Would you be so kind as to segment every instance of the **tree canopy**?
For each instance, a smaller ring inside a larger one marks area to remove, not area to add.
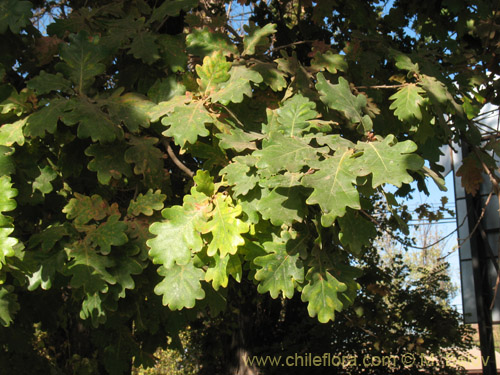
[[[496,129],[484,129],[474,120],[485,103],[499,104],[499,11],[491,1],[434,1],[396,0],[392,5],[368,0],[334,1],[321,0],[221,1],[167,0],[99,1],[90,0],[30,1],[0,0],[0,80],[0,323],[6,327],[5,346],[12,348],[40,322],[43,329],[63,332],[75,371],[83,356],[98,355],[98,366],[115,375],[128,371],[132,356],[137,364],[153,362],[150,355],[167,335],[174,335],[190,318],[216,316],[243,290],[252,288],[275,299],[299,296],[309,315],[326,324],[351,305],[362,291],[358,278],[364,274],[359,262],[380,232],[388,231],[396,236],[408,234],[404,211],[396,198],[410,194],[413,180],[424,193],[429,183],[443,184],[439,162],[441,145],[459,145],[470,150],[458,172],[467,191],[474,195],[486,174],[498,195],[498,175],[493,153],[500,153]],[[241,31],[231,15],[248,10]],[[29,342],[18,346],[29,351]]]

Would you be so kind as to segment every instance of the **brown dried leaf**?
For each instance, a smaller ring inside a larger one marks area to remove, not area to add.
[[[481,164],[474,155],[469,155],[463,159],[463,163],[458,170],[456,174],[457,176],[461,177],[461,183],[467,193],[471,194],[473,197],[477,193],[483,180]]]

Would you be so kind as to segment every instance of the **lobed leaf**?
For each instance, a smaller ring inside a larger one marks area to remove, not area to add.
[[[404,183],[411,183],[414,179],[406,170],[415,171],[421,169],[424,164],[424,160],[419,156],[413,153],[417,150],[417,145],[413,142],[409,140],[397,143],[397,141],[393,135],[389,135],[384,139],[378,136],[376,142],[358,143],[358,147],[363,150],[363,155],[359,158],[360,171],[360,175],[365,175],[372,174],[372,184],[373,188],[377,187],[385,183],[389,183],[399,187]]]
[[[308,302],[308,306],[307,308],[310,316],[313,317],[317,316],[319,321],[322,323],[326,323],[331,320],[334,321],[335,311],[341,312],[343,304],[340,300],[338,294],[347,290],[346,284],[340,282],[328,272],[320,272],[314,268],[311,268],[306,275],[306,279],[309,283],[303,288],[301,298],[303,302]]]
[[[162,194],[160,190],[156,190],[154,193],[152,189],[149,189],[145,195],[140,193],[135,200],[131,200],[127,211],[129,215],[137,216],[143,214],[147,216],[150,216],[154,213],[152,212],[161,210],[164,206],[163,202],[166,198],[166,195]]]
[[[209,135],[209,131],[206,129],[205,124],[215,122],[214,118],[213,118],[204,106],[203,101],[194,101],[185,106],[176,107],[170,115],[162,118],[162,124],[169,127],[167,130],[162,133],[166,136],[173,137],[175,143],[181,147],[184,147],[186,143],[194,144],[200,136],[204,137]]]
[[[174,264],[170,268],[160,267],[158,273],[165,278],[155,286],[154,291],[157,295],[161,295],[163,304],[168,306],[171,310],[180,310],[184,308],[190,308],[194,307],[196,300],[200,300],[205,298],[205,293],[199,280],[203,280],[205,275],[204,271],[194,266],[191,261],[184,265]]]
[[[91,220],[101,220],[106,217],[109,206],[107,202],[103,200],[103,198],[97,194],[90,197],[78,193],[74,193],[74,196],[63,209],[62,212],[66,214],[67,219],[72,220],[74,219],[75,224],[79,225],[83,225],[87,223]]]
[[[310,125],[309,121],[317,117],[319,113],[315,112],[316,104],[300,94],[297,94],[285,101],[283,106],[276,111],[278,115],[277,120],[280,125],[278,129],[284,132],[285,135],[293,136],[300,136],[303,131]]]
[[[350,121],[355,124],[360,124],[365,132],[372,130],[372,121],[370,117],[363,112],[367,104],[367,97],[361,94],[356,96],[352,94],[351,90],[347,81],[343,78],[339,76],[338,84],[334,85],[327,81],[322,73],[317,73],[317,79],[316,88],[320,94],[320,100],[330,108],[340,112]]]
[[[268,254],[254,258],[253,263],[258,266],[257,271],[254,278],[259,281],[258,289],[259,293],[264,293],[269,292],[272,298],[277,298],[282,291],[284,298],[293,298],[296,284],[304,281],[304,269],[298,253],[292,254],[288,254],[286,243],[266,242],[263,245]]]
[[[302,184],[306,187],[310,187],[314,189],[311,195],[306,200],[306,204],[319,204],[323,212],[322,223],[325,227],[332,224],[336,217],[340,217],[344,215],[348,206],[355,209],[360,209],[359,193],[355,186],[358,175],[358,165],[355,159],[352,157],[353,153],[352,149],[347,149],[343,148],[336,151],[333,157],[328,158],[320,162],[316,166],[318,169],[315,173],[302,177]]]
[[[421,88],[414,84],[408,84],[399,90],[388,99],[395,101],[388,108],[394,110],[394,114],[402,121],[412,121],[413,119],[422,120],[422,113],[420,108],[423,104],[423,98],[420,94],[424,92]]]
[[[225,105],[229,104],[230,102],[235,103],[241,103],[244,99],[244,94],[248,97],[252,97],[253,90],[252,89],[251,82],[257,83],[261,83],[263,80],[262,76],[257,72],[244,66],[233,66],[229,72],[229,79],[219,85],[218,89],[210,95],[210,99],[214,102],[219,102]]]
[[[268,36],[269,36],[277,32],[277,25],[272,23],[268,23],[263,27],[256,26],[252,21],[249,25],[244,25],[244,29],[247,33],[243,39],[244,49],[242,55],[251,55],[255,54],[257,48],[267,48],[270,43]]]
[[[202,194],[196,196],[192,196],[193,201],[190,205],[182,206],[174,206],[166,208],[162,211],[162,215],[167,221],[152,223],[149,231],[157,237],[148,240],[147,244],[150,248],[149,255],[155,264],[161,264],[168,269],[172,268],[175,262],[179,265],[185,265],[190,261],[192,253],[200,252],[203,244],[200,232],[196,229],[204,222],[208,203],[206,196]]]
[[[208,246],[207,252],[208,256],[214,256],[218,250],[222,258],[227,254],[236,254],[238,246],[244,245],[244,240],[241,234],[249,231],[249,225],[237,218],[241,214],[242,210],[241,206],[234,206],[230,197],[225,196],[221,194],[217,194],[214,201],[214,207],[211,214],[212,218],[201,226],[202,233],[212,233],[212,238]]]
[[[122,178],[122,175],[129,176],[131,175],[131,169],[129,164],[125,161],[123,156],[127,147],[122,144],[106,145],[94,144],[85,149],[85,155],[95,157],[88,163],[88,169],[97,173],[98,180],[101,184],[106,185],[110,183],[111,178],[118,180]]]

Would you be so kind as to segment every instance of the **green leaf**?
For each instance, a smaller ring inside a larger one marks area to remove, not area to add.
[[[229,255],[229,261],[228,261],[226,270],[228,275],[232,276],[237,282],[241,282],[242,273],[243,273],[241,260],[239,255],[237,254],[235,255]]]
[[[102,304],[103,302],[100,293],[96,292],[87,292],[82,302],[82,307],[79,315],[82,320],[86,319],[91,318],[93,328],[97,328],[99,324],[102,324],[106,322],[106,314]]]
[[[78,138],[91,138],[93,142],[112,142],[118,137],[119,139],[123,138],[123,131],[111,120],[107,114],[103,112],[99,106],[87,100],[81,99],[75,99],[77,100],[72,100],[66,110],[71,110],[62,114],[62,120],[66,125],[71,126],[79,123],[77,134]]]
[[[132,14],[126,14],[121,18],[107,19],[105,25],[107,33],[101,36],[100,44],[104,47],[112,51],[116,51],[117,49],[122,48],[129,43],[131,37],[137,34],[138,30],[144,29],[145,19],[142,17],[138,18]],[[63,32],[69,28],[63,26],[63,27]],[[50,24],[48,28],[50,30],[51,26]],[[58,22],[61,22],[59,18]]]
[[[395,60],[395,63],[396,67],[402,70],[406,70],[410,72],[411,73],[419,73],[419,68],[418,64],[413,63],[411,59],[408,56],[401,52],[395,50],[391,50],[390,53],[391,57]]]
[[[10,0],[0,0],[0,35],[6,32],[9,27],[13,34],[17,34],[26,26],[31,24],[30,20],[32,16],[31,7],[32,9],[32,3],[28,1]]]
[[[150,124],[148,112],[153,108],[154,104],[145,97],[137,94],[128,93],[121,96],[111,98],[106,101],[106,108],[107,108],[111,119],[115,124],[122,123],[127,127],[129,131],[136,133],[142,128],[148,128]]]
[[[233,162],[228,165],[220,171],[220,176],[224,175],[229,184],[232,185],[233,196],[245,195],[256,185],[260,178],[254,173],[249,174],[250,168],[249,163],[255,163],[255,157],[248,155],[244,156],[238,156],[233,158]]]
[[[107,212],[109,207],[108,203],[104,201],[102,197],[98,195],[94,195],[90,197],[75,193],[74,196],[63,209],[62,212],[66,214],[67,219],[72,220],[73,218],[76,225],[83,225],[87,223],[91,220],[95,220],[98,221],[103,219],[107,216]]]
[[[311,62],[311,67],[316,70],[322,71],[326,68],[327,71],[333,74],[336,74],[338,70],[345,72],[348,68],[348,65],[345,60],[344,57],[338,54],[335,54],[331,51],[327,51],[324,53],[318,52],[315,53],[314,57]]]
[[[8,327],[13,321],[13,316],[20,310],[20,306],[17,300],[17,295],[13,293],[15,287],[9,286],[0,286],[0,324],[5,327]]]
[[[88,163],[88,169],[97,173],[98,180],[101,184],[106,185],[110,183],[111,178],[118,180],[123,176],[121,175],[130,176],[131,174],[131,169],[129,164],[124,160],[123,156],[127,147],[122,144],[107,145],[93,144],[85,150],[85,155],[95,157]]]
[[[31,91],[27,89],[23,89],[18,93],[16,89],[15,89],[5,85],[1,86],[4,90],[7,86],[7,94],[5,91],[3,97],[8,97],[1,102],[0,103],[0,113],[5,114],[12,113],[19,117],[28,112],[31,112],[33,106],[31,102],[30,96],[33,95]]]
[[[284,298],[292,298],[294,294],[295,286],[304,280],[304,269],[298,253],[292,254],[288,254],[286,243],[266,242],[263,245],[268,254],[257,257],[252,262],[259,267],[255,275],[255,279],[259,281],[258,292],[263,293],[269,292],[273,299],[277,298],[282,291]]]
[[[312,193],[306,201],[307,204],[319,204],[323,212],[322,223],[325,227],[331,225],[336,217],[344,216],[347,206],[356,209],[360,209],[359,194],[355,186],[358,168],[356,161],[352,157],[353,151],[350,149],[340,149],[335,152],[334,156],[319,162],[316,166],[319,170],[312,174],[304,176],[301,181],[303,185],[314,189]]]
[[[201,170],[198,170],[193,178],[195,185],[195,190],[204,194],[209,197],[210,197],[215,193],[215,189],[214,180],[208,171]]]
[[[36,271],[28,278],[28,291],[34,291],[39,287],[44,290],[48,290],[51,288],[57,272],[63,268],[66,260],[66,253],[59,251],[43,259],[40,265]]]
[[[343,304],[339,299],[338,293],[341,293],[347,290],[347,285],[340,282],[328,272],[320,272],[314,268],[311,268],[306,275],[306,279],[309,283],[303,288],[301,298],[303,302],[308,302],[308,312],[311,317],[318,316],[318,320],[322,323],[326,323],[331,320],[334,320],[335,311],[341,312]]]
[[[131,163],[135,164],[134,169],[134,173],[138,175],[143,175],[148,185],[153,186],[159,181],[160,185],[164,175],[164,156],[158,147],[155,146],[158,141],[158,138],[148,137],[138,137],[130,136],[130,143],[131,147],[126,150],[124,154],[124,159],[127,163]]]
[[[105,72],[106,68],[104,64],[100,63],[106,56],[103,50],[98,45],[98,38],[90,37],[86,31],[81,31],[76,35],[73,34],[69,36],[70,44],[63,44],[60,51],[60,57],[65,62],[57,64],[57,68],[68,78],[74,83],[77,92],[83,92],[92,85],[96,76]]]
[[[48,165],[43,168],[38,167],[40,171],[40,175],[33,181],[33,191],[38,190],[44,195],[50,193],[53,189],[51,182],[57,178],[57,174],[51,166]]]
[[[399,90],[388,99],[394,100],[389,109],[395,110],[394,113],[401,121],[411,121],[415,119],[422,120],[422,113],[420,108],[423,104],[423,97],[419,94],[425,92],[422,89],[414,84],[409,84]]]
[[[265,220],[269,219],[273,225],[278,226],[285,224],[290,226],[295,222],[302,222],[306,212],[306,208],[303,201],[303,198],[298,188],[288,187],[277,187],[268,194],[260,199],[257,205],[257,209]]]
[[[317,142],[320,146],[327,145],[331,150],[335,151],[339,149],[352,148],[356,148],[354,143],[338,134],[328,134],[326,135],[316,135],[315,138]]]
[[[243,38],[244,48],[242,55],[254,55],[257,48],[267,48],[270,43],[268,36],[274,34],[277,29],[277,25],[272,23],[268,23],[263,27],[256,26],[252,21],[249,25],[244,25],[243,27],[247,35]]]
[[[154,193],[152,189],[149,189],[147,193],[144,196],[141,192],[135,200],[131,200],[127,211],[129,215],[138,216],[141,214],[148,216],[152,215],[154,211],[158,211],[164,208],[164,204],[163,203],[166,198],[166,195],[162,194],[160,190],[156,190]]]
[[[425,75],[422,75],[422,87],[430,98],[436,103],[445,104],[451,104],[457,110],[458,108],[458,113],[461,113],[461,107],[455,102],[453,97],[448,90],[445,84],[433,77]]]
[[[231,67],[231,63],[227,61],[222,52],[218,51],[210,56],[205,56],[202,66],[196,64],[196,71],[199,77],[198,84],[199,82],[200,90],[206,93],[210,92],[217,88],[219,84],[225,82],[230,78],[229,74],[229,70]]]
[[[282,90],[287,87],[287,82],[285,78],[286,74],[278,69],[277,70],[276,64],[259,62],[252,67],[252,69],[258,72],[262,77],[264,83],[270,87],[273,91],[277,92]]]
[[[0,176],[0,212],[12,211],[17,207],[17,203],[13,198],[17,196],[18,192],[17,189],[12,188],[11,178],[7,176]]]
[[[0,145],[0,176],[5,176],[14,173],[15,169],[15,167],[11,157],[13,149],[12,148]]]
[[[162,133],[166,136],[174,138],[174,142],[182,148],[187,143],[194,144],[198,138],[200,136],[204,137],[209,135],[209,131],[205,127],[205,123],[213,123],[215,121],[205,107],[203,101],[193,101],[185,106],[179,107],[175,107],[174,111],[169,116],[163,117],[162,124],[170,127]]]
[[[86,239],[100,248],[100,252],[104,255],[110,254],[111,246],[120,246],[128,242],[128,238],[125,232],[128,228],[127,224],[123,221],[119,221],[120,217],[119,214],[110,216],[107,221],[102,223],[94,230],[89,233]]]
[[[39,75],[36,76],[27,82],[27,87],[35,91],[37,95],[41,95],[46,94],[52,91],[56,91],[69,92],[71,89],[71,82],[64,78],[61,73],[51,74],[46,72],[42,70]]]
[[[82,243],[76,243],[65,248],[68,256],[71,260],[67,268],[67,273],[72,276],[70,283],[73,288],[78,288],[82,287],[85,293],[92,294],[98,292],[107,292],[108,288],[108,284],[114,285],[116,282],[115,278],[106,270],[114,265],[114,263],[111,258],[98,254],[95,249]]]
[[[147,95],[152,100],[157,103],[161,102],[165,102],[177,97],[184,95],[186,91],[186,87],[182,83],[177,80],[175,76],[169,76],[165,78],[157,79],[153,85],[149,89]],[[148,117],[153,121],[157,121],[159,118],[153,118],[152,115],[160,107],[157,105],[150,108],[147,113]],[[186,98],[183,102],[176,105],[183,105],[188,99]],[[173,109],[175,106],[171,108]]]
[[[370,242],[377,234],[374,224],[364,219],[358,211],[348,209],[345,215],[338,219],[340,225],[341,231],[339,234],[339,239],[344,247],[348,247],[353,254],[357,255],[361,255],[362,246],[368,246]]]
[[[47,252],[51,250],[55,245],[58,242],[65,236],[69,235],[69,231],[68,229],[69,223],[64,223],[67,225],[57,225],[49,226],[39,233],[34,234],[30,237],[29,242],[28,248],[30,249],[35,248],[39,246],[43,252]]]
[[[264,178],[259,181],[260,186],[272,189],[273,188],[290,188],[296,186],[300,186],[301,184],[300,179],[305,175],[299,172],[295,173],[285,172],[284,174],[280,174],[269,177]]]
[[[139,260],[134,257],[128,254],[124,256],[123,255],[115,258],[115,267],[114,267],[108,271],[112,274],[116,281],[116,286],[119,286],[118,298],[125,298],[126,295],[125,292],[126,289],[133,290],[135,287],[135,283],[132,275],[138,275],[142,273],[145,266]]]
[[[156,22],[161,21],[167,16],[171,17],[175,17],[179,15],[183,11],[188,11],[195,7],[199,4],[197,0],[167,0],[162,3],[159,7],[153,10],[150,22]]]
[[[8,227],[0,227],[0,269],[2,264],[5,264],[5,257],[11,257],[15,255],[15,251],[14,246],[19,242],[16,238],[8,236],[14,231],[14,228]],[[4,223],[9,220],[4,216],[0,214],[0,220]]]
[[[358,142],[358,148],[363,149],[363,154],[359,159],[360,171],[360,175],[365,175],[372,174],[372,184],[373,188],[377,187],[385,183],[389,183],[399,187],[404,183],[411,183],[414,179],[406,170],[416,171],[422,168],[424,164],[424,160],[419,156],[413,153],[417,150],[417,145],[413,142],[409,140],[398,143],[393,135],[388,135],[384,140],[377,135],[377,141],[364,143]]]
[[[160,52],[162,59],[170,68],[174,72],[181,72],[185,71],[187,64],[188,60],[188,56],[185,51],[185,42],[183,37],[178,35],[159,35],[158,42],[162,49],[162,52]]]
[[[0,145],[11,146],[16,143],[21,147],[24,143],[25,139],[23,133],[23,129],[26,123],[26,118],[24,118],[15,122],[11,124],[4,124],[0,126]]]
[[[46,132],[54,134],[57,128],[58,121],[67,109],[71,109],[71,103],[65,99],[53,99],[27,118],[27,123],[23,133],[27,136],[34,137],[44,137]]]
[[[142,31],[134,36],[128,53],[133,55],[137,59],[139,59],[149,65],[160,59],[159,49],[159,45],[157,43],[157,35],[150,32]]]
[[[237,54],[238,51],[235,45],[230,42],[225,34],[214,32],[205,27],[206,28],[193,30],[191,33],[186,36],[186,53],[198,56],[206,56],[210,55],[214,52],[220,51],[225,55]]]
[[[300,136],[303,131],[310,125],[309,121],[315,118],[319,115],[315,110],[316,104],[300,94],[297,94],[286,100],[283,106],[276,111],[278,115],[277,120],[280,125],[277,129],[284,132],[285,135],[294,136]]]
[[[261,134],[253,132],[246,132],[238,128],[232,128],[229,133],[222,133],[216,134],[216,137],[220,139],[219,146],[225,149],[233,149],[238,152],[241,152],[247,149],[252,150],[258,149],[255,141],[264,138]]]
[[[8,236],[14,231],[12,223],[13,220],[9,217],[4,216],[1,212],[12,211],[17,207],[17,203],[13,198],[17,195],[18,191],[12,187],[12,184],[9,176],[1,176],[0,179],[0,270],[2,263],[5,263],[5,258],[15,256],[15,251],[14,246],[19,242],[16,238]]]
[[[185,206],[174,206],[166,208],[162,211],[162,215],[167,221],[153,223],[150,227],[150,232],[157,237],[147,240],[147,244],[150,248],[149,255],[155,264],[162,264],[168,269],[172,268],[175,262],[179,265],[186,265],[191,260],[191,253],[195,253],[200,251],[203,244],[201,236],[197,228],[204,219],[205,214],[208,204],[206,196],[199,194],[203,196],[191,197],[198,203]]]
[[[214,208],[211,214],[211,220],[206,222],[200,227],[203,233],[212,233],[212,239],[208,245],[207,254],[212,257],[219,250],[220,256],[224,257],[227,254],[236,254],[238,246],[243,245],[245,241],[240,234],[248,232],[249,228],[248,224],[236,218],[242,213],[242,208],[238,205],[234,206],[230,197],[222,194],[217,194],[214,203]]]
[[[199,281],[204,279],[204,271],[195,267],[192,262],[183,265],[175,264],[168,269],[164,267],[160,267],[158,273],[165,278],[154,288],[154,292],[158,295],[162,295],[162,299],[163,305],[167,305],[172,310],[179,310],[185,308],[190,308],[194,307],[196,300],[200,300],[205,297],[205,293]]]
[[[290,172],[298,172],[307,164],[317,159],[317,154],[322,149],[317,149],[310,146],[303,140],[299,138],[293,138],[285,136],[280,133],[273,133],[269,141],[262,150],[254,151],[252,155],[260,159],[255,165],[260,169],[265,169],[274,174],[282,170],[287,170]]]
[[[228,275],[227,268],[229,260],[232,255],[226,254],[223,258],[216,253],[212,259],[212,263],[209,268],[207,268],[205,275],[205,281],[209,282],[212,281],[212,287],[217,291],[221,286],[226,289],[228,282]]]
[[[190,98],[185,95],[179,95],[171,98],[165,101],[162,101],[155,106],[154,106],[148,111],[148,115],[152,122],[156,122],[162,117],[173,112],[177,107],[181,107],[186,103],[190,102]]]
[[[317,79],[316,88],[321,95],[320,100],[330,108],[340,112],[350,121],[355,124],[361,124],[365,132],[370,131],[372,127],[372,122],[370,117],[363,112],[367,103],[367,97],[361,94],[354,96],[351,91],[349,84],[344,78],[340,77],[337,85],[333,85],[325,79],[323,73],[317,73]]]
[[[245,95],[252,98],[252,87],[250,82],[260,83],[264,80],[258,72],[244,66],[233,66],[229,72],[230,78],[225,82],[219,85],[218,89],[211,94],[210,99],[214,102],[219,102],[225,105],[229,104],[230,102],[237,103],[241,103]]]

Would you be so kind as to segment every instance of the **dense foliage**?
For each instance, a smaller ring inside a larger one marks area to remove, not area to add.
[[[48,367],[71,373],[122,373],[130,370],[132,356],[137,364],[153,364],[151,353],[191,319],[216,316],[232,301],[253,292],[302,301],[310,316],[325,324],[353,304],[360,289],[361,260],[379,231],[407,233],[396,197],[409,193],[412,180],[425,192],[427,183],[440,183],[439,147],[453,142],[471,148],[459,171],[467,191],[474,194],[486,171],[496,190],[495,163],[490,152],[500,152],[496,137],[484,137],[473,120],[484,104],[498,102],[498,12],[489,1],[395,1],[390,9],[371,1],[286,0],[237,2],[181,0],[155,1],[34,1],[0,0],[1,85],[0,90],[0,322],[2,326],[3,357],[12,372],[44,373]],[[241,36],[229,21],[230,7],[252,11]],[[44,356],[34,356],[30,338],[39,331],[52,333]],[[399,188],[394,195],[388,191],[387,184]]]

